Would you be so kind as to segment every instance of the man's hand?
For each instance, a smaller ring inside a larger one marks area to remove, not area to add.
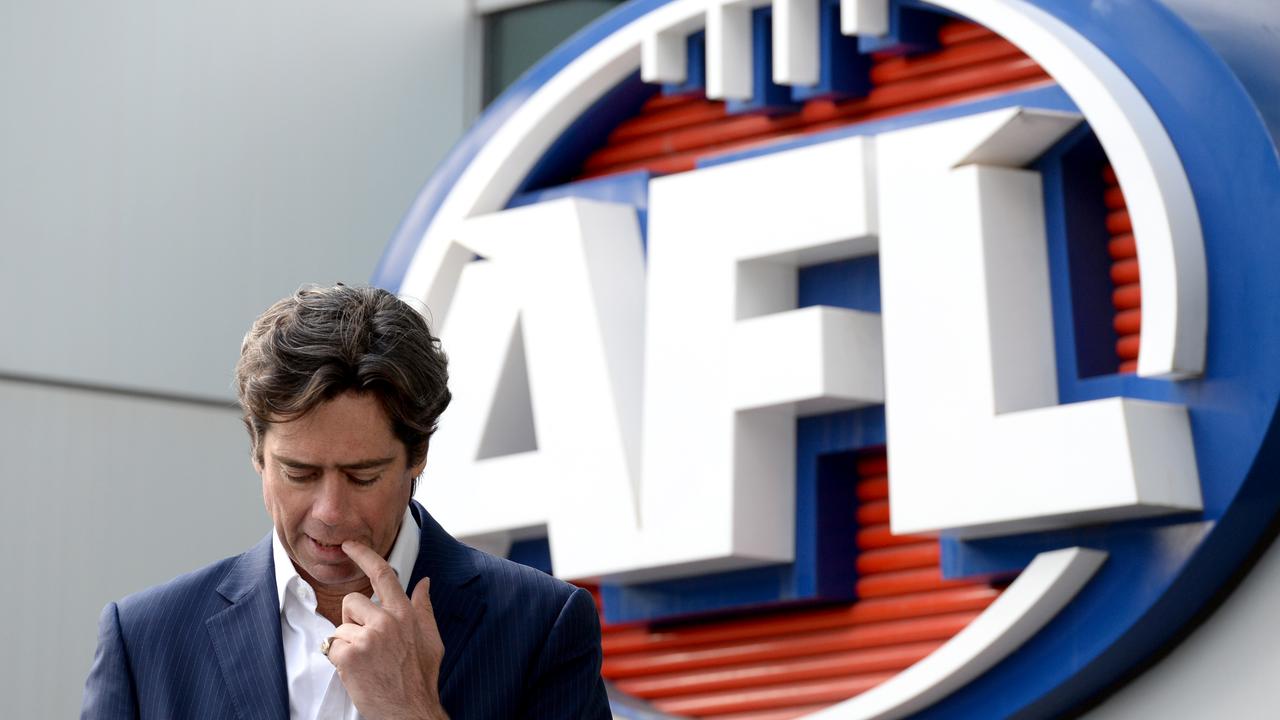
[[[327,657],[335,666],[349,695],[362,716],[371,720],[396,720],[403,719],[448,720],[439,699],[438,676],[444,650],[429,598],[429,579],[423,579],[414,590],[410,601],[389,564],[368,546],[347,540],[341,548],[366,574],[380,600],[381,608],[361,593],[351,593],[343,598],[342,624],[337,628]]]

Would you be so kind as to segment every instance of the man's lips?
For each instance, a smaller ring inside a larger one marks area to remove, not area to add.
[[[333,544],[324,543],[309,535],[306,535],[308,542],[314,552],[323,559],[327,559],[344,560],[348,559],[346,554],[341,547],[341,540],[337,543]]]

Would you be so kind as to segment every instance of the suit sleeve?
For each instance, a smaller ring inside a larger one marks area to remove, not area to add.
[[[578,588],[570,595],[552,628],[535,666],[530,687],[519,717],[541,720],[561,719],[608,720],[612,717],[601,672],[602,656],[599,619],[595,605],[588,591]]]
[[[120,625],[118,606],[113,601],[105,607],[100,619],[98,643],[94,658],[85,686],[80,720],[137,718],[139,714],[133,679]]]

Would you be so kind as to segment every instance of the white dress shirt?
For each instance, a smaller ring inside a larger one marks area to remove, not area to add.
[[[313,588],[300,577],[276,533],[272,532],[276,584],[281,616],[281,633],[287,678],[291,720],[360,720],[360,716],[333,665],[320,651],[321,642],[332,635],[335,627],[329,620],[317,613],[317,600]],[[387,560],[406,589],[418,554],[420,531],[410,511],[406,508],[401,527]],[[377,594],[371,599],[378,604]]]

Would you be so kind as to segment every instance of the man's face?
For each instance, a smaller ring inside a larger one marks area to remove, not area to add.
[[[410,496],[412,480],[422,471],[424,462],[408,468],[405,445],[393,434],[390,420],[374,395],[347,392],[291,421],[270,424],[262,440],[262,462],[254,464],[262,477],[264,504],[272,517],[281,542],[303,578],[338,591],[354,591],[365,583],[364,575],[339,547],[345,539],[363,542],[385,557],[389,554]]]

